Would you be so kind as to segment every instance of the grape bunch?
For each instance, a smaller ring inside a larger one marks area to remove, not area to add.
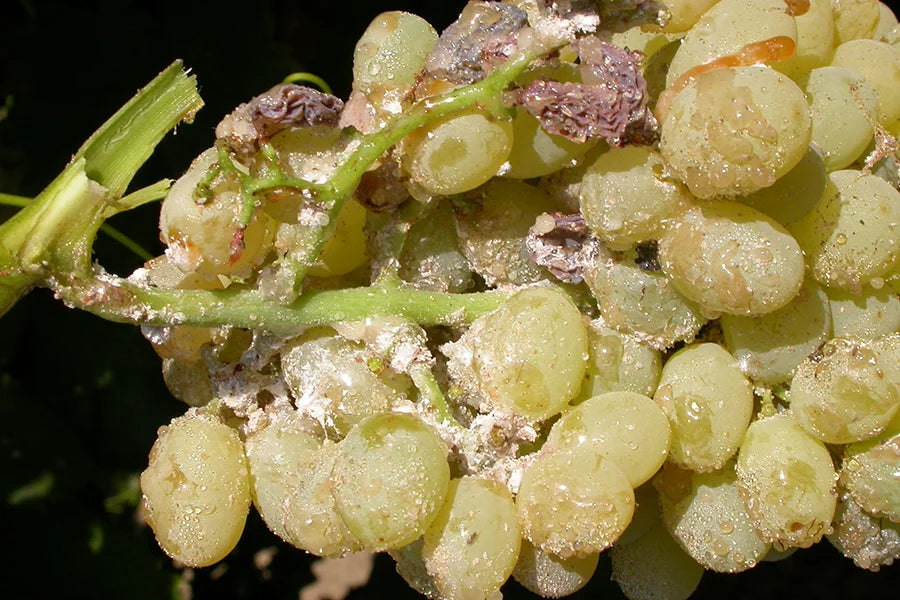
[[[352,93],[346,101],[302,85],[281,84],[236,109],[218,124],[215,145],[196,158],[162,203],[159,231],[168,250],[129,278],[135,286],[211,299],[202,311],[151,318],[142,330],[161,357],[168,389],[191,408],[160,431],[141,481],[146,518],[164,551],[183,565],[214,565],[236,546],[251,504],[276,536],[299,549],[323,557],[387,551],[410,586],[433,599],[495,598],[510,576],[542,598],[565,597],[585,585],[608,549],[616,582],[631,600],[688,598],[707,570],[734,574],[826,539],[861,568],[876,570],[900,557],[900,83],[900,26],[888,7],[874,0],[690,0],[597,2],[472,1],[442,34],[410,12],[387,12],[376,17],[355,46]]]

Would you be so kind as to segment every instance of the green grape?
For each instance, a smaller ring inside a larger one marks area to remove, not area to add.
[[[647,32],[640,26],[632,27],[622,32],[614,32],[610,37],[610,42],[616,46],[644,54],[641,65],[646,77],[646,70],[650,58],[669,44],[671,40],[679,38],[678,34],[672,34],[668,31],[674,19],[670,19],[663,30],[667,33],[660,33],[656,27],[648,27]],[[716,0],[703,0],[707,2]]]
[[[168,246],[167,254],[172,262],[185,273],[196,272],[211,279],[218,275],[247,277],[262,260],[271,244],[270,219],[264,214],[256,213],[243,232],[243,248],[240,254],[232,254],[233,243],[241,225],[242,202],[239,184],[230,178],[218,177],[210,189],[212,197],[201,204],[194,196],[194,191],[211,166],[218,160],[216,148],[210,148],[197,157],[184,175],[173,184],[160,209],[160,229],[162,241]]]
[[[860,296],[845,290],[833,288],[826,290],[830,303],[835,337],[854,338],[866,341],[884,335],[900,331],[900,297],[887,288],[875,289],[866,285]]]
[[[871,37],[873,39],[883,41],[883,39],[892,29],[898,25],[898,19],[890,7],[883,2],[878,2],[879,10],[879,19],[875,31]]]
[[[637,251],[632,250],[620,255],[608,253],[587,265],[584,271],[584,280],[597,302],[604,324],[635,337],[639,341],[657,349],[662,350],[680,341],[691,341],[706,321],[697,305],[680,294],[669,279],[662,274],[647,269]]]
[[[748,195],[737,198],[740,203],[745,204],[759,211],[784,226],[795,221],[813,210],[820,200],[827,181],[827,172],[825,160],[821,150],[815,143],[810,145],[803,159],[788,172],[772,185],[761,189]]]
[[[308,273],[313,276],[320,277],[329,277],[347,274],[364,264],[367,259],[367,247],[364,229],[366,218],[366,209],[353,198],[347,198],[338,216],[335,232],[324,245],[316,263],[309,268]]]
[[[843,493],[838,501],[831,533],[827,537],[828,541],[845,556],[853,560],[857,567],[873,571],[879,571],[880,567],[890,565],[896,560],[900,559],[900,524],[891,522],[887,519],[873,517],[861,508],[848,494]]]
[[[848,69],[834,66],[829,66],[811,70],[804,89],[810,104],[812,123],[812,141],[823,150],[827,171],[843,169],[852,164],[866,149],[873,137],[875,120],[877,116],[877,98],[875,90],[862,76]]]
[[[161,328],[144,326],[141,331],[151,343],[154,349],[162,359],[172,359],[182,362],[196,362],[202,359],[201,350],[203,346],[212,343],[213,337],[213,330],[209,328],[203,328],[183,326],[174,326]]]
[[[900,117],[900,87],[896,84],[900,76],[900,51],[885,43],[869,39],[855,39],[838,45],[831,62],[832,66],[845,68],[861,76],[874,88],[877,100],[878,114],[878,122],[886,128],[894,130]]]
[[[430,599],[436,599],[441,598],[441,592],[437,589],[435,580],[427,571],[422,553],[425,539],[421,537],[413,542],[400,548],[389,550],[388,554],[395,560],[397,572],[412,589]]]
[[[612,566],[612,578],[619,586],[629,600],[687,600],[696,589],[704,573],[703,567],[693,560],[674,540],[662,524],[657,523],[637,539],[627,544],[618,544],[612,548],[610,555]]]
[[[672,438],[669,450],[669,460],[682,467],[698,471],[709,471],[722,468],[739,447],[753,412],[753,396],[750,383],[741,372],[733,356],[718,344],[704,343],[686,347],[673,354],[664,365],[660,381],[654,399],[665,411],[672,427]]]
[[[582,315],[566,294],[551,288],[536,287],[524,289],[514,294],[497,310],[477,320],[456,344],[444,348],[451,360],[451,374],[456,368],[460,385],[476,385],[477,391],[490,405],[535,420],[545,419],[558,413],[577,395],[586,369],[587,333]]]
[[[513,140],[513,127],[511,122],[496,119],[485,112],[470,110],[461,114],[456,114],[436,120],[411,134],[406,141],[405,162],[412,179],[429,193],[437,195],[448,195],[457,194],[471,190],[486,182],[497,173],[509,157]]]
[[[368,94],[380,87],[411,87],[415,84],[417,75],[424,68],[425,60],[438,38],[436,31],[427,21],[411,13],[399,11],[383,12],[375,17],[356,43],[353,60],[353,88]]]
[[[564,412],[549,433],[545,446],[561,448],[586,441],[593,445],[595,451],[615,463],[628,479],[632,489],[637,487],[652,477],[665,461],[668,451],[671,434],[669,422],[661,408],[648,397],[631,392],[611,392],[590,399]]]
[[[660,504],[657,491],[652,482],[648,482],[634,490],[636,507],[631,521],[625,531],[616,543],[618,545],[624,545],[629,544],[641,537],[653,528],[660,524]]]
[[[220,422],[216,417],[192,410],[159,430],[158,438],[151,449],[148,466],[140,478],[145,516],[162,549],[170,556],[188,566],[199,567],[211,565],[221,560],[235,547],[242,533],[250,504],[250,487],[247,464],[242,443],[236,431]]]
[[[465,291],[473,285],[472,275],[465,257],[461,253],[455,229],[451,225],[454,219],[450,202],[443,201],[426,218],[418,221],[410,227],[400,259],[399,276],[418,289],[433,291],[458,293]]]
[[[662,521],[669,532],[688,554],[705,568],[719,572],[733,573],[747,570],[755,566],[769,551],[770,545],[760,539],[746,509],[740,493],[733,462],[729,462],[722,469],[707,473],[698,473],[681,469],[669,462],[652,482],[659,492]]]
[[[162,373],[165,384],[173,396],[190,406],[197,407],[206,405],[214,396],[210,372],[204,361],[185,362],[173,359],[165,358],[162,362]]]
[[[627,477],[612,461],[602,456],[594,444],[587,441],[548,449],[539,455],[523,474],[516,501],[519,519],[524,535],[535,547],[563,558],[584,557],[601,551],[612,545],[626,529],[634,510],[634,494]]]
[[[406,545],[422,535],[434,520],[445,499],[450,478],[446,447],[433,431],[419,419],[409,414],[388,413],[367,418],[354,427],[342,442],[332,475],[333,493],[338,512],[352,534],[370,551],[381,551]]]
[[[863,38],[870,39],[875,33],[880,16],[879,4],[878,0],[831,0],[834,17],[835,32],[840,43]]]
[[[796,297],[785,306],[765,315],[750,317],[724,314],[720,322],[727,349],[736,357],[741,371],[757,384],[770,386],[789,382],[796,367],[832,336],[832,309],[825,292],[812,281],[807,280]]]
[[[762,315],[781,308],[797,295],[804,278],[804,263],[798,243],[781,225],[757,211],[737,202],[719,201],[689,210],[660,240],[659,251],[663,272],[671,279],[678,291],[699,304],[709,315],[719,312],[747,315]]]
[[[560,136],[547,133],[540,125],[539,121],[522,108],[517,108],[512,123],[513,144],[509,156],[509,170],[504,173],[505,176],[516,179],[527,179],[544,176],[570,165],[573,160],[587,152],[596,144],[596,139],[581,143],[576,143]]]
[[[881,434],[873,439],[848,445],[845,449],[840,475],[842,483],[857,504],[870,514],[877,517],[885,517],[896,523],[900,523],[900,412]]]
[[[552,203],[560,209],[567,213],[579,212],[580,196],[580,191],[584,175],[589,167],[604,153],[609,151],[610,147],[604,142],[600,142],[580,158],[577,165],[554,172],[539,179],[536,186],[550,197]]]
[[[831,173],[822,199],[815,210],[788,227],[803,249],[812,274],[823,285],[848,289],[860,293],[863,285],[888,274],[900,264],[900,230],[896,225],[900,219],[900,193],[881,178],[854,170],[843,170]]]
[[[776,66],[778,70],[782,71],[796,81],[802,81],[811,70],[827,65],[831,59],[836,41],[834,27],[834,18],[832,8],[832,0],[808,0],[809,8],[804,14],[794,17],[797,28],[796,48],[792,57]]]
[[[744,46],[784,35],[797,42],[797,25],[794,18],[787,12],[784,0],[720,0],[702,15],[696,24],[685,36],[680,47],[673,60],[668,74],[667,85],[671,86],[677,79],[694,66],[707,63],[720,57],[737,53]]]
[[[791,383],[790,400],[795,419],[812,436],[827,443],[838,444],[851,443],[876,436],[885,428],[900,408],[900,369],[895,357],[870,343],[837,338],[824,345],[819,354],[807,359],[798,367]]]
[[[659,351],[639,343],[635,337],[606,327],[600,320],[592,321],[588,331],[589,357],[583,385],[577,401],[581,401],[607,392],[626,391],[652,396],[656,389],[660,375],[662,362]]]
[[[703,15],[713,6],[719,1],[717,0],[662,0],[661,3],[666,7],[671,17],[662,30],[668,33],[679,33],[688,31],[693,28]]]
[[[362,345],[347,340],[337,335],[320,330],[313,330],[286,345],[281,353],[281,367],[284,378],[298,405],[341,434],[346,434],[352,426],[366,417],[390,411],[392,407],[399,405],[406,398],[398,380],[391,380],[391,369],[385,369],[376,375],[368,366],[371,357]]]
[[[795,166],[805,156],[811,137],[811,123],[808,104],[802,91],[794,82],[773,69],[756,67],[714,69],[699,75],[674,98],[661,124],[660,151],[674,176],[685,183],[693,194],[701,198],[745,195],[773,184]],[[782,0],[765,0],[781,5],[784,15]]]
[[[497,592],[513,571],[518,558],[521,541],[515,506],[509,490],[498,482],[474,477],[467,477],[450,481],[445,503],[425,533],[422,554],[426,567],[442,597],[451,600],[488,597]]]
[[[533,545],[527,540],[522,540],[518,561],[512,574],[513,578],[528,590],[544,598],[561,598],[572,594],[584,587],[590,580],[596,570],[599,559],[599,553],[590,554],[585,557],[571,557],[565,559],[543,551]]]
[[[320,556],[339,556],[362,549],[361,544],[350,533],[337,511],[333,495],[332,470],[340,451],[339,446],[327,441],[323,444],[297,417],[295,412],[273,416],[268,424],[248,435],[246,441],[246,452],[249,462],[254,504],[268,527],[279,537],[298,548]]]
[[[659,238],[670,221],[681,215],[693,204],[691,195],[680,183],[665,177],[665,166],[659,153],[646,147],[626,146],[602,154],[593,162],[584,175],[580,190],[580,211],[591,230],[615,250],[625,250],[644,240]]]
[[[809,436],[788,411],[750,424],[741,446],[736,467],[739,483],[746,507],[762,539],[773,544],[778,551],[793,546],[805,548],[819,541],[828,529],[834,514],[836,501],[834,491],[836,475],[830,454],[822,443]]]
[[[539,214],[551,211],[555,208],[547,195],[534,187],[522,182],[502,179],[495,179],[470,195],[477,204],[459,209],[456,214],[460,249],[468,260],[472,269],[484,278],[488,285],[493,286],[509,283],[518,285],[535,282],[546,277],[545,270],[533,262],[524,241]]]

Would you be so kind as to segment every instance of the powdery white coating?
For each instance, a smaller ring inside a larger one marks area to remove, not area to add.
[[[356,426],[341,443],[332,477],[333,493],[338,511],[351,533],[359,539],[367,550],[378,551],[405,546],[421,536],[434,519],[445,498],[450,478],[446,447],[432,430],[414,415],[388,413],[367,418]]]
[[[629,251],[623,254],[604,253],[584,268],[584,279],[596,300],[605,325],[633,336],[640,342],[658,350],[663,350],[680,341],[691,342],[706,321],[697,305],[677,291],[669,278],[660,273],[643,269],[638,263],[639,257],[635,251]]]
[[[469,268],[483,277],[488,285],[513,284],[518,285],[535,282],[547,277],[546,272],[533,261],[525,244],[525,237],[538,216],[555,208],[548,196],[538,189],[522,182],[497,178],[468,196],[476,202],[474,206],[457,209],[456,220],[459,247],[469,262]]]
[[[479,393],[489,405],[535,420],[542,420],[560,412],[579,391],[586,367],[587,347],[587,334],[583,316],[565,294],[552,288],[534,287],[522,290],[513,295],[496,311],[478,319],[456,343],[445,346],[444,351],[450,359],[449,370],[465,379],[472,377]]]
[[[900,559],[900,525],[885,518],[876,518],[864,511],[847,493],[843,493],[837,505],[833,525],[833,532],[826,537],[830,543],[846,557],[852,560],[858,567],[872,571],[879,571],[882,566],[892,565],[895,560]]]
[[[660,521],[641,536],[628,544],[618,544],[613,547],[610,554],[612,565],[612,578],[630,600],[687,600],[696,589],[704,573],[704,569],[680,548]]]
[[[167,245],[166,253],[172,263],[185,273],[198,272],[210,279],[218,275],[247,277],[262,260],[271,243],[270,220],[265,214],[256,214],[243,232],[243,249],[236,260],[232,260],[232,245],[235,234],[239,231],[242,206],[239,185],[220,176],[210,188],[213,197],[204,201],[193,198],[195,189],[217,158],[216,148],[210,148],[198,156],[192,163],[187,172],[173,184],[160,209],[160,240]]]
[[[747,509],[761,537],[779,550],[794,546],[805,548],[819,541],[829,530],[836,504],[835,483],[837,478],[830,454],[823,444],[807,434],[794,419],[789,410],[774,416],[754,422],[748,429],[738,455],[736,470],[742,495]]]
[[[798,368],[791,382],[791,408],[798,423],[812,436],[827,443],[836,444],[851,443],[876,436],[888,425],[900,408],[900,369],[895,356],[870,343],[839,338],[835,338],[824,345],[820,353],[804,361]]]
[[[590,166],[583,177],[580,192],[580,211],[590,229],[614,250],[625,250],[644,240],[659,238],[670,222],[685,212],[693,203],[691,195],[681,183],[667,176],[663,159],[657,151],[642,146],[624,146],[600,155]]]
[[[803,90],[809,100],[812,122],[812,141],[822,149],[828,171],[844,169],[863,154],[874,135],[874,126],[877,116],[877,96],[874,88],[860,75],[843,67],[829,66],[811,70]]]
[[[747,67],[714,69],[701,74],[674,98],[661,125],[660,151],[674,176],[684,182],[693,194],[701,198],[744,195],[771,185],[797,164],[807,151],[811,135],[811,123],[808,104],[802,90],[784,75],[767,67]]]
[[[284,378],[292,393],[298,408],[321,422],[324,427],[333,427],[341,434],[346,434],[352,426],[368,416],[386,412],[404,400],[399,376],[386,369],[377,374],[369,368],[368,361],[373,357],[363,346],[322,330],[313,330],[284,346],[281,355],[281,367]]]
[[[485,598],[498,591],[511,574],[518,558],[521,538],[514,502],[508,488],[495,481],[473,477],[466,477],[449,482],[445,503],[425,533],[422,554],[426,567],[442,597],[448,600],[466,600],[472,598]]]
[[[856,502],[871,515],[888,519],[896,523],[900,523],[900,412],[882,434],[873,439],[848,445],[845,449],[842,466],[840,473],[841,483]]]
[[[720,321],[727,349],[737,358],[741,371],[757,384],[772,385],[788,382],[793,375],[795,368],[832,336],[832,313],[826,293],[812,281],[807,280],[796,297],[785,306],[768,314],[752,317],[724,314]]]
[[[736,202],[721,201],[696,207],[685,214],[660,240],[659,254],[663,270],[679,291],[710,313],[720,312],[745,315],[759,315],[769,313],[787,304],[799,292],[804,276],[804,264],[799,244],[781,225],[756,210]]]
[[[527,540],[522,540],[519,558],[512,575],[515,580],[528,590],[544,598],[560,598],[573,594],[588,583],[596,570],[599,559],[599,552],[583,557],[572,557],[565,559],[543,551],[533,545]]]
[[[784,0],[721,0],[704,13],[697,23],[686,35],[672,62],[667,79],[667,87],[672,85],[680,76],[694,66],[707,63],[719,57],[735,54],[746,45],[781,36],[797,41],[797,25],[794,18],[788,13]]]
[[[564,412],[561,417],[553,426],[544,445],[549,448],[562,448],[587,442],[591,444],[597,452],[615,463],[627,477],[632,488],[637,487],[652,477],[662,465],[667,457],[671,434],[669,422],[663,410],[647,396],[625,391],[608,393],[591,398]]]
[[[709,471],[721,468],[738,449],[753,412],[753,395],[749,381],[741,372],[734,357],[718,344],[704,343],[685,347],[677,352],[664,364],[661,379],[654,398],[667,414],[672,428],[672,439],[669,449],[669,460],[682,467],[699,471]]]
[[[698,473],[681,469],[669,462],[652,482],[659,492],[662,520],[669,532],[691,557],[706,568],[714,571],[732,573],[744,571],[755,566],[769,551],[770,545],[760,538],[747,512],[739,490],[733,461],[719,470],[707,473]]]
[[[788,227],[802,248],[809,268],[816,280],[826,286],[843,288],[858,293],[862,291],[862,286],[890,273],[900,265],[900,193],[884,179],[855,170],[843,170],[830,173],[824,194],[815,210]]]
[[[541,550],[566,558],[574,556],[585,556],[602,551],[612,545],[626,529],[634,511],[634,494],[627,477],[611,460],[603,457],[589,440],[560,448],[549,448],[540,454],[524,473],[516,500],[519,518],[524,537]]]
[[[408,170],[413,180],[432,194],[449,195],[469,191],[486,182],[497,173],[508,158],[512,147],[512,124],[508,121],[494,119],[485,112],[469,111],[437,120],[411,134],[407,139]]]
[[[247,464],[242,443],[237,432],[212,416],[192,409],[182,417],[174,418],[168,427],[161,427],[150,454],[148,468],[140,475],[144,511],[162,549],[170,556],[188,566],[199,567],[211,565],[223,559],[236,545],[243,530],[250,503],[250,488]]]

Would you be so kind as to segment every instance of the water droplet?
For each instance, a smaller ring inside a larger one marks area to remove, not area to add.
[[[835,238],[836,243],[839,245],[845,245],[848,240],[847,236],[846,235],[842,233],[838,233]]]

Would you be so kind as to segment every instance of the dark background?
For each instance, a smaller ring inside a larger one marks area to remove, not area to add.
[[[41,289],[25,299],[0,321],[0,539],[9,556],[0,567],[0,595],[4,598],[169,598],[184,578],[158,548],[149,530],[135,522],[136,476],[144,467],[158,427],[185,409],[166,392],[159,370],[159,360],[135,327],[112,324],[64,307]],[[420,6],[419,2],[378,0],[358,5],[341,2],[283,2],[225,3],[108,1],[76,2],[0,1],[0,107],[6,102],[8,117],[0,122],[0,191],[33,197],[59,172],[82,142],[139,88],[177,57],[196,73],[206,105],[192,126],[182,126],[164,141],[133,183],[137,188],[163,177],[177,177],[196,155],[212,143],[214,124],[235,106],[270,87],[294,70],[322,75],[342,98],[349,93],[353,45],[373,16],[384,10],[407,10],[422,15],[440,31],[455,18],[464,3],[457,0]],[[859,570],[824,542],[781,563],[764,564],[741,576],[707,574],[693,598],[895,598],[900,585],[900,568],[895,566],[874,574]],[[252,513],[240,545],[220,566],[193,573],[193,598],[296,598],[298,589],[310,580],[308,556],[279,542]],[[391,560],[380,556],[370,585],[353,593],[350,598],[416,597],[394,572]],[[153,252],[160,253],[154,205],[115,218],[112,223]],[[142,262],[101,235],[95,248],[98,260],[111,270],[124,275]],[[618,588],[609,581],[608,559],[603,558],[595,580],[578,597],[621,598]],[[278,549],[269,569],[255,568],[252,555],[267,546]],[[503,588],[507,598],[528,597],[516,584]],[[12,213],[0,206],[0,219]]]

